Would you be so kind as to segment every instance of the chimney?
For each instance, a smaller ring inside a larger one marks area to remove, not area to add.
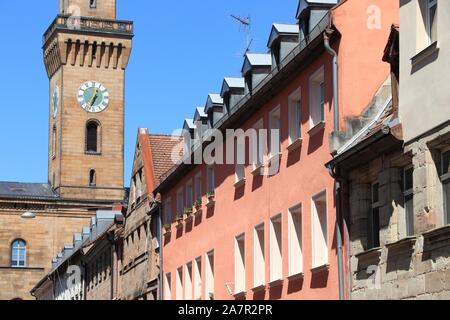
[[[299,37],[299,29],[298,25],[294,24],[273,24],[272,28],[268,42],[268,47],[271,51],[272,59],[272,68],[277,70],[280,66],[280,64],[297,45],[298,47]]]
[[[221,94],[225,108],[229,114],[231,110],[244,96],[245,94],[245,78],[225,78],[222,85]]]
[[[253,91],[262,80],[271,72],[272,60],[271,54],[267,53],[266,54],[256,53],[247,53],[245,56],[244,63],[242,69],[242,74],[245,79],[245,94],[253,94]]]

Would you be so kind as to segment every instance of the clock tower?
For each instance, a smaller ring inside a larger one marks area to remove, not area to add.
[[[50,100],[49,115],[49,181],[54,190],[63,198],[72,199],[113,200],[124,200],[124,146],[125,72],[131,52],[133,33],[133,24],[129,21],[116,20],[116,0],[59,0],[59,14],[45,33],[43,39],[44,61],[49,80],[49,96]]]

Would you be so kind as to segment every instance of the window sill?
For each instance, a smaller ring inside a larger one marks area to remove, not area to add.
[[[324,129],[325,127],[325,121],[322,121],[320,122],[311,128],[308,132],[309,135],[312,136],[318,133]]]
[[[214,208],[216,202],[215,199],[213,200],[209,200],[209,201],[206,205],[207,209],[210,209]]]
[[[418,64],[422,62],[429,57],[434,54],[440,51],[439,50],[438,42],[436,41],[434,42],[411,58],[411,62],[412,66],[416,66]]]
[[[182,221],[180,224],[179,222],[176,226],[176,229],[179,230],[183,228],[184,227],[184,223]]]
[[[195,211],[195,214],[194,212],[195,217],[197,217],[201,216],[203,211],[201,210],[203,209],[199,209]]]
[[[86,150],[85,155],[94,156],[100,156],[103,154],[100,152],[87,152]]]
[[[304,278],[304,274],[303,272],[299,272],[301,273],[294,274],[287,277],[288,281],[293,281],[298,280]]]
[[[431,231],[426,232],[423,234],[424,240],[424,250],[430,251],[436,249],[441,248],[447,246],[450,242],[450,225],[446,225],[446,226],[431,230]]]
[[[246,182],[246,179],[244,178],[240,180],[235,183],[234,186],[236,189],[240,188],[244,186]]]
[[[312,274],[317,274],[325,272],[328,272],[330,268],[330,266],[329,264],[325,264],[317,267],[312,268],[311,271]]]
[[[280,279],[274,280],[270,282],[269,283],[269,288],[273,288],[281,286],[283,284],[283,280],[282,278]]]
[[[417,237],[413,236],[411,237],[407,237],[398,241],[392,243],[386,244],[386,249],[387,247],[388,251],[399,249],[408,248],[413,249],[414,246],[417,240]]]
[[[296,140],[290,144],[287,148],[287,151],[288,149],[289,153],[291,153],[295,151],[301,147],[303,142],[303,140],[304,139],[300,138]]]
[[[241,291],[239,292],[238,292],[234,294],[234,298],[239,299],[241,298],[245,298],[247,294],[246,291]]]
[[[364,260],[368,260],[375,259],[379,260],[381,256],[382,250],[382,248],[381,247],[377,247],[360,253],[355,255],[355,257],[359,260],[363,261]]]
[[[266,286],[264,284],[260,284],[262,285],[259,285],[253,288],[252,291],[255,292],[253,293],[262,292],[266,290]]]
[[[252,172],[250,173],[254,176],[257,176],[261,175],[261,169],[265,167],[264,166],[263,164],[258,164],[260,165],[255,166]]]

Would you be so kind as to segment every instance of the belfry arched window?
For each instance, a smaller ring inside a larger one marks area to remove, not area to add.
[[[96,120],[92,120],[87,123],[86,128],[86,152],[89,153],[100,153],[100,132],[101,128],[99,122],[95,121]]]
[[[26,266],[26,256],[27,250],[25,241],[21,239],[18,239],[13,241],[11,245],[11,267],[14,268],[25,268]]]

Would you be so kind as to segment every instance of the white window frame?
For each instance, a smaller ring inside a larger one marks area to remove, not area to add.
[[[447,203],[445,191],[446,191],[446,188],[450,188],[450,169],[448,173],[444,173],[446,170],[444,166],[444,155],[449,152],[450,152],[450,147],[442,150],[441,155],[441,182],[442,186],[443,202],[443,211],[444,215],[443,220],[445,225],[446,225],[450,224],[450,203]]]
[[[184,213],[184,193],[183,188],[179,188],[177,192],[177,199],[176,207],[177,211],[176,214],[179,215],[185,214]]]
[[[373,222],[374,210],[377,209],[378,211],[378,216],[379,216],[380,210],[381,205],[380,198],[380,185],[379,181],[376,181],[371,184],[371,188],[370,192],[371,196],[370,205],[370,217],[368,217],[369,221],[369,228],[368,232],[369,232],[367,241],[368,245],[368,248],[373,248],[377,247],[377,243],[375,243],[375,239],[370,239],[369,236],[373,237],[375,236]],[[375,191],[374,193],[375,188],[378,184],[378,201],[374,202],[375,195]],[[378,235],[377,235],[379,238],[379,232],[380,228],[378,225]],[[371,244],[369,240],[371,240]]]
[[[11,244],[10,252],[11,256],[11,267],[21,269],[26,268],[27,264],[27,244],[25,240],[21,239],[15,239]],[[13,259],[14,254],[17,254],[17,257],[16,264],[13,264],[14,260]],[[14,246],[16,242],[19,243],[24,243],[23,247],[20,245],[16,247]],[[23,253],[23,260],[20,259],[20,254]],[[23,266],[20,265],[21,262],[23,262]]]
[[[213,165],[211,165],[207,167],[207,174],[208,188],[207,192],[215,192],[216,185],[215,184],[215,166]]]
[[[269,116],[269,138],[270,136],[269,144],[269,148],[270,158],[272,158],[280,155],[281,153],[282,127],[281,106],[277,106],[270,111]],[[275,147],[273,144],[272,137],[272,130],[276,130],[278,129],[279,131],[279,138],[276,143],[277,143]],[[278,120],[278,126],[277,128],[276,123],[273,122],[276,117]]]
[[[297,204],[289,209],[288,224],[288,238],[289,246],[288,251],[289,277],[292,277],[303,274],[304,270],[303,263],[303,211],[302,204]],[[298,217],[296,216],[293,215],[298,215]]]
[[[414,173],[414,167],[412,165],[405,167],[403,170],[403,179],[404,201],[405,223],[405,235],[408,236],[413,236],[414,234],[414,205],[413,208],[412,217],[409,217],[409,215],[407,207],[408,198],[412,198],[408,201],[413,201],[414,203],[414,185],[410,188],[412,189],[407,189],[406,183],[406,179],[407,175],[406,174],[409,170],[413,169],[413,175]],[[408,225],[411,223],[410,218],[412,218],[412,225]],[[412,230],[410,230],[410,227],[412,227]]]
[[[194,189],[195,187],[195,192],[194,201],[197,201],[202,199],[203,193],[203,188],[202,184],[203,182],[202,178],[202,174],[200,171],[195,177],[195,184]]]
[[[270,281],[271,283],[283,280],[283,227],[282,214],[278,214],[270,219]],[[279,231],[275,228],[279,226]]]
[[[253,269],[254,281],[254,288],[258,288],[264,285],[266,281],[266,269],[265,262],[266,264],[265,245],[265,225],[263,222],[254,228],[254,251],[253,255],[254,259],[253,263],[254,271]]]
[[[202,262],[202,258],[201,256],[197,258],[196,258],[194,262],[194,300],[201,300],[202,298],[202,287],[203,283],[202,278],[203,271]]]
[[[436,0],[425,0],[426,2],[426,31],[429,45],[433,43],[433,42],[437,40],[432,38],[432,32],[431,15],[431,11],[434,6],[436,6],[436,16],[438,13],[438,1]],[[437,21],[434,22],[437,23]]]
[[[169,301],[172,300],[172,292],[171,287],[172,289],[172,282],[171,284],[172,279],[170,271],[169,273],[166,273],[164,278],[165,282],[164,295],[164,299],[165,301]]]
[[[186,184],[185,203],[185,208],[192,208],[194,200],[193,201],[194,191],[193,182],[191,178]]]
[[[188,300],[186,301],[192,300],[193,290],[193,266],[192,262],[189,262],[185,265],[184,270],[184,300]]]
[[[311,203],[312,231],[312,245],[313,251],[312,258],[312,265],[313,269],[319,268],[325,266],[329,264],[329,256],[328,223],[328,206],[327,191],[325,190],[312,197]],[[317,209],[317,204],[321,199],[325,199],[325,225],[326,229],[324,231],[321,224],[320,215]],[[323,248],[318,248],[317,238],[320,234],[318,233],[322,233],[321,236],[324,238],[325,244]],[[323,257],[324,261],[319,260],[317,256],[320,250],[325,252],[320,252]]]
[[[310,103],[309,110],[309,114],[310,130],[325,122],[325,102],[326,92],[325,79],[324,66],[321,66],[318,70],[313,73],[309,80]]]
[[[301,129],[302,131],[301,115],[302,111],[301,94],[301,87],[292,93],[288,99],[289,103],[289,145],[292,145],[302,138],[302,134]]]
[[[234,285],[234,296],[245,292],[246,290],[246,249],[245,233],[240,235],[235,238],[235,250],[234,277],[235,278]],[[243,244],[243,246],[240,245]]]
[[[261,133],[264,128],[264,119],[260,119],[254,124],[253,128],[256,132],[256,141],[251,141],[252,147],[252,160],[253,170],[256,170],[262,167],[264,163],[264,157],[266,150],[266,141],[262,135]]]
[[[205,299],[207,300],[211,300],[211,294],[214,295],[215,293],[215,254],[214,250],[210,250],[205,256]]]
[[[164,218],[165,224],[171,224],[172,222],[173,217],[172,210],[172,198],[169,197],[165,202],[164,209]]]
[[[183,300],[184,291],[183,282],[183,267],[181,267],[177,269],[176,274],[176,300],[178,301]]]

